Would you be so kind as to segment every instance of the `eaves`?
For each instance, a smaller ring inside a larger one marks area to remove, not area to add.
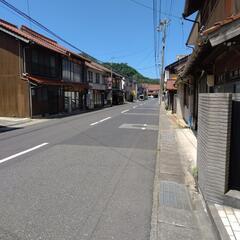
[[[1,31],[11,36],[15,37],[15,38],[20,40],[26,43],[29,43],[29,40],[22,37],[12,32],[7,30],[8,29],[2,28],[0,25],[0,31]]]

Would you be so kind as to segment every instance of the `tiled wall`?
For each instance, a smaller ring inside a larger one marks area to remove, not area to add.
[[[224,194],[227,190],[228,180],[228,169],[229,161],[230,143],[231,121],[232,98],[232,94],[226,93],[213,93],[209,94],[199,94],[198,119],[199,128],[198,129],[198,142],[197,155],[198,177],[199,186],[206,200],[214,202],[222,203]]]

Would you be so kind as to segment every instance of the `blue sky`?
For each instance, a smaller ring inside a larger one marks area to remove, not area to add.
[[[105,61],[122,62],[127,63],[137,69],[144,75],[149,77],[156,78],[156,73],[154,57],[153,30],[153,17],[151,9],[145,8],[129,0],[40,0],[29,0],[30,16],[40,22],[59,35],[79,48],[100,60]],[[185,43],[191,28],[191,23],[184,21],[183,24],[180,18],[169,16],[162,14],[162,18],[167,18],[171,20],[170,24],[167,30],[167,39],[165,65],[175,61],[176,55],[183,54],[189,54],[190,50],[186,48]],[[185,0],[172,0],[172,6],[170,9],[170,4],[171,0],[162,0],[162,12],[181,17]],[[19,25],[24,24],[29,26],[29,22],[23,19],[10,11],[0,2],[0,17],[15,24]],[[28,14],[28,7],[27,0],[7,0],[7,1]],[[137,1],[152,8],[152,0],[137,0]],[[39,29],[32,25],[33,29],[48,35]]]

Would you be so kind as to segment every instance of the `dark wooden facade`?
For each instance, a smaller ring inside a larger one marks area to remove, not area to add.
[[[0,32],[0,116],[17,117],[30,117],[29,100],[29,91],[28,82],[22,79],[22,46],[20,41],[13,37],[6,34],[7,33]]]
[[[102,107],[106,105],[119,104],[124,102],[124,91],[122,88],[122,76],[106,68],[102,65],[83,56],[75,53],[59,45],[57,42],[34,31],[25,26],[18,27],[0,19],[0,116],[19,117],[25,117],[46,116],[50,114],[56,114],[65,112],[69,113],[91,107],[88,106],[89,95],[92,95],[93,107]],[[89,64],[93,64],[94,69],[98,71],[95,74],[96,82],[89,82],[88,75]]]
[[[71,112],[82,109],[86,106],[86,97],[88,86],[86,82],[85,59],[79,55],[71,52],[57,44],[56,42],[23,26],[19,29],[15,26],[7,22],[0,20],[0,104],[0,116],[19,117],[45,116],[51,114],[56,114],[64,112]]]
[[[115,74],[113,74],[112,85],[112,104],[115,105],[123,104],[124,102],[124,91],[122,87],[122,77],[119,76]]]

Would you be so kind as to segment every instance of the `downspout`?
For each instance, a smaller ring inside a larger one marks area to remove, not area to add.
[[[28,78],[28,84],[29,100],[29,113],[31,119],[32,117],[32,97],[31,84]],[[27,75],[26,64],[26,47],[23,47],[23,71],[24,71],[23,75],[27,76],[28,74]]]
[[[32,118],[32,97],[31,84],[29,80],[28,81],[29,95],[29,106],[30,118]]]
[[[183,14],[182,16],[184,20],[194,23],[198,24],[198,33],[200,29],[200,22],[199,22],[195,20],[190,19],[188,18]]]

